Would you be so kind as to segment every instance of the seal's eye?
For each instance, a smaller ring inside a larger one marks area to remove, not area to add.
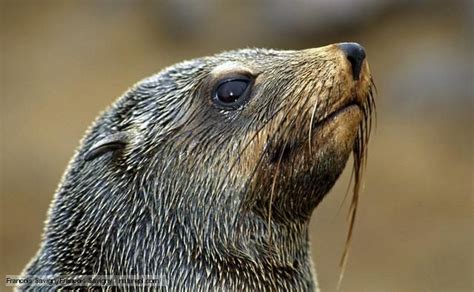
[[[249,92],[248,88],[250,87],[251,80],[247,77],[239,77],[232,79],[227,79],[219,83],[215,90],[214,89],[213,98],[219,105],[226,106],[236,107],[242,105],[246,101],[246,97]]]

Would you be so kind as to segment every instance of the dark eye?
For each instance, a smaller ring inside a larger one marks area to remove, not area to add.
[[[236,79],[229,79],[222,82],[218,85],[214,91],[213,96],[214,100],[216,100],[220,105],[227,106],[233,106],[231,107],[240,106],[245,101],[247,96],[249,92],[248,88],[250,84],[250,79],[246,78],[240,78]]]

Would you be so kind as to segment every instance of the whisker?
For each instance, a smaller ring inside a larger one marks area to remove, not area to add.
[[[268,213],[268,232],[268,237],[269,245],[271,245],[272,237],[271,238],[272,232],[271,224],[272,210],[272,206],[274,195],[276,184],[277,179],[279,175],[281,161],[283,156],[283,154],[287,145],[287,141],[285,143],[279,157],[273,179],[268,207],[269,208]]]
[[[346,189],[344,197],[340,205],[336,214],[339,214],[341,212],[342,208],[344,205],[346,201],[349,194],[350,188],[352,185],[353,178],[355,170],[352,167],[350,176],[349,181],[349,183]]]
[[[316,101],[313,107],[310,120],[308,135],[309,154],[311,155],[312,151],[312,136],[313,126],[315,115],[319,105],[316,98]],[[323,88],[326,83],[326,81],[324,81],[323,85],[320,87]],[[331,91],[331,89],[329,89],[328,97],[330,95]],[[320,92],[316,93],[319,94]]]
[[[346,236],[345,246],[343,252],[340,262],[340,266],[341,270],[337,286],[338,290],[342,282],[347,263],[349,252],[349,248],[352,240],[360,194],[363,173],[367,165],[368,149],[369,136],[372,129],[372,122],[374,118],[376,122],[376,109],[374,96],[372,88],[376,88],[371,77],[371,86],[369,89],[368,95],[365,102],[362,107],[364,117],[359,127],[353,150],[353,172],[354,176],[353,195],[348,215],[349,225],[348,232]],[[352,173],[351,175],[351,182],[352,180]]]

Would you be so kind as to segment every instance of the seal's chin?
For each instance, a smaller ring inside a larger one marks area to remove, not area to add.
[[[298,180],[303,179],[300,183],[310,187],[317,180],[324,179],[331,185],[342,172],[348,159],[354,148],[359,129],[363,120],[363,111],[361,105],[350,102],[345,105],[335,110],[331,111],[329,115],[322,119],[313,123],[312,128],[305,131],[285,147],[276,147],[270,160],[272,164],[278,167],[291,184],[294,178]]]
[[[337,148],[340,147],[350,146],[351,149],[360,124],[362,123],[363,113],[361,106],[355,103],[351,103],[335,111],[322,120],[313,125],[312,136],[312,144],[318,149],[324,148],[332,145]]]
[[[333,160],[339,157],[345,161],[351,152],[360,126],[363,118],[363,114],[362,107],[356,103],[350,103],[333,111],[323,119],[314,122],[309,133],[298,138],[299,141],[293,141],[290,147],[286,147],[285,161],[291,162],[300,161],[307,165],[314,165],[321,161],[326,161],[325,156],[330,155],[334,156],[329,160]],[[276,153],[280,153],[281,149],[280,147]]]
[[[268,187],[267,191],[273,192],[275,196],[272,200],[280,200],[281,208],[280,212],[286,212],[307,218],[311,216],[312,211],[332,187],[344,169],[351,153],[352,153],[356,144],[359,130],[363,122],[364,113],[362,107],[357,104],[348,103],[332,111],[329,115],[313,124],[310,132],[309,125],[284,147],[276,147],[274,156],[270,156],[270,165],[268,169],[274,171],[269,173],[260,173],[259,178],[259,185]]]
[[[312,125],[302,132],[298,136],[286,143],[284,148],[280,143],[271,150],[270,163],[275,164],[280,163],[283,168],[286,165],[292,169],[299,168],[301,171],[306,172],[315,165],[327,161],[328,155],[331,155],[329,161],[339,160],[339,158],[345,162],[353,149],[358,130],[362,122],[363,116],[362,106],[355,102],[348,102],[347,104],[333,111],[322,119],[314,121]],[[295,175],[295,170],[291,172]]]
[[[312,129],[310,147],[303,147],[302,158],[309,160],[314,172],[314,165],[321,172],[331,172],[335,174],[339,174],[343,171],[345,164],[353,150],[359,128],[363,119],[363,112],[361,107],[357,104],[351,103],[333,112],[327,117],[316,124]],[[326,163],[329,161],[333,163],[330,164]]]
[[[318,198],[327,193],[343,171],[350,156],[353,151],[357,138],[359,129],[363,119],[363,112],[360,106],[356,104],[350,104],[335,111],[323,120],[317,123],[316,127],[312,130],[311,147],[307,145],[295,153],[295,164],[299,165],[298,170],[293,172],[298,181],[304,182],[309,193],[315,185],[319,186],[324,185],[328,188],[319,188]],[[309,205],[315,206],[318,202],[309,200]],[[309,178],[304,179],[309,173]]]
[[[336,111],[327,118],[318,124],[316,128],[313,132],[313,143],[318,152],[331,148],[334,152],[343,154],[344,153],[349,153],[352,151],[357,132],[363,117],[363,113],[359,105],[355,104],[351,104]]]

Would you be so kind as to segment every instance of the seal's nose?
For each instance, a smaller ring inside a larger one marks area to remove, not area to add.
[[[359,80],[359,77],[363,62],[366,56],[364,48],[360,45],[356,43],[339,43],[338,46],[344,53],[351,64],[352,68],[353,79],[355,80]]]

